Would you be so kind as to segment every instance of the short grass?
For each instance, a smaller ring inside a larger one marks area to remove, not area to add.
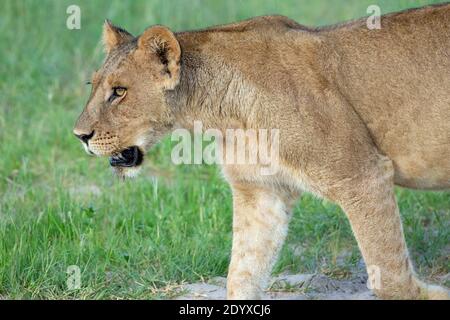
[[[145,172],[138,180],[122,182],[112,176],[106,160],[87,157],[71,133],[71,129],[88,96],[88,87],[84,85],[90,74],[102,61],[102,51],[99,43],[102,21],[107,18],[137,34],[150,24],[165,24],[176,30],[204,27],[209,25],[229,22],[257,15],[277,13],[287,15],[305,24],[321,25],[364,16],[368,4],[379,4],[384,12],[433,3],[438,1],[317,0],[267,1],[258,0],[236,1],[154,1],[150,0],[122,1],[15,1],[9,0],[2,3],[0,20],[0,297],[53,299],[160,298],[169,297],[178,283],[226,275],[231,243],[231,198],[229,189],[222,179],[218,168],[205,166],[174,166],[170,160],[171,143],[166,139],[149,154]],[[361,259],[344,214],[332,204],[307,196],[297,204],[288,239],[274,272],[325,272],[336,276],[345,275]],[[439,282],[449,271],[450,193],[429,193],[397,190],[408,243],[419,272]],[[81,30],[68,30],[65,26],[67,16],[66,9],[71,3],[81,6],[82,20]],[[80,266],[81,274],[81,289],[69,291],[66,284],[68,277],[67,268],[72,265]]]

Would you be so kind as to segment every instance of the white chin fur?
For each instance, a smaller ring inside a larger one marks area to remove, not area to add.
[[[90,155],[94,155],[93,154],[89,149],[88,146],[84,143],[82,143],[82,145],[86,153]]]
[[[141,170],[141,166],[137,166],[139,167],[114,167],[112,168],[115,174],[121,178],[133,178],[137,177]]]

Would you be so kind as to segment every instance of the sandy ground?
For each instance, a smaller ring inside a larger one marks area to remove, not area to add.
[[[349,279],[341,280],[332,279],[324,275],[318,274],[298,274],[294,275],[283,275],[272,279],[272,284],[267,292],[265,292],[263,299],[272,300],[316,300],[320,299],[327,300],[372,300],[377,299],[366,286],[367,276],[363,274],[356,275]],[[198,300],[210,300],[225,299],[226,295],[226,291],[225,287],[226,279],[219,277],[211,280],[207,283],[201,283],[187,284],[181,287],[181,295],[175,299]]]

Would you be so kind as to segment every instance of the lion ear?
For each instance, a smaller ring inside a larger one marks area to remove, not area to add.
[[[113,49],[117,47],[134,39],[133,35],[121,28],[113,25],[109,20],[105,20],[103,27],[103,39],[104,47],[107,54]]]
[[[181,49],[178,41],[172,31],[165,27],[156,25],[145,30],[138,40],[138,49],[147,54],[155,55],[162,67],[162,71],[161,75],[164,87],[168,90],[174,89],[179,82],[180,74],[180,63]]]

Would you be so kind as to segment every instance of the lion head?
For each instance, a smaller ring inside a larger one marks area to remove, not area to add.
[[[111,165],[120,176],[130,176],[135,173],[143,161],[145,152],[173,127],[173,114],[166,102],[165,95],[166,91],[172,90],[177,86],[180,76],[180,59],[181,51],[178,41],[170,30],[161,26],[155,26],[148,28],[140,37],[135,37],[126,31],[106,21],[104,25],[103,36],[104,45],[107,56],[102,67],[92,75],[92,90],[88,101],[77,121],[73,132],[81,141],[85,149],[89,154],[99,156],[109,156]]]

